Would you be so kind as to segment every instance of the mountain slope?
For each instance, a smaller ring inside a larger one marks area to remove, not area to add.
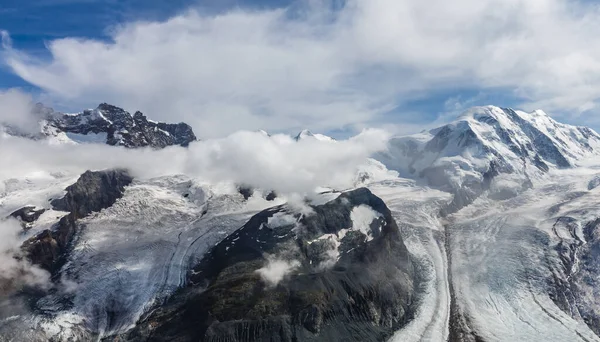
[[[142,147],[162,148],[173,145],[187,146],[191,142],[197,140],[191,127],[184,123],[170,124],[149,120],[139,111],[132,114],[118,107],[104,103],[101,103],[97,108],[74,114],[67,114],[55,111],[40,104],[35,107],[33,115],[40,121],[41,132],[37,134],[24,133],[13,127],[5,127],[5,131],[10,134],[26,136],[36,139],[49,139],[54,142],[61,143],[105,143],[109,145],[122,146],[129,148]]]
[[[485,191],[489,190],[491,196],[500,199],[511,197],[531,187],[535,181],[539,179],[551,169],[561,169],[575,167],[581,160],[597,154],[600,150],[600,135],[588,128],[566,125],[557,122],[541,111],[530,113],[489,106],[487,107],[476,107],[466,112],[457,120],[445,126],[415,135],[390,139],[387,151],[376,156],[380,160],[389,168],[399,171],[402,176],[423,179],[430,185],[456,194],[455,199],[448,210],[454,211],[470,203]]]
[[[590,129],[559,124],[541,112],[527,113],[494,107],[474,108],[449,125],[416,135],[391,139],[388,151],[351,168],[357,176],[344,193],[319,187],[321,193],[302,195],[260,190],[234,180],[212,185],[198,175],[166,175],[151,179],[106,171],[85,173],[85,177],[68,172],[13,173],[4,178],[0,193],[0,225],[6,217],[18,231],[18,243],[49,234],[48,246],[60,245],[61,263],[47,262],[53,276],[50,286],[33,293],[25,288],[15,297],[0,297],[0,341],[178,340],[235,341],[300,341],[343,340],[406,342],[429,341],[540,341],[600,341],[600,269],[597,264],[600,253],[600,163],[598,135]],[[342,143],[320,143],[306,133],[295,146],[323,145],[331,148]],[[60,223],[71,216],[72,230],[61,231]],[[96,118],[88,127],[103,127],[102,118]]]
[[[177,293],[168,303],[142,320],[127,339],[133,341],[303,341],[381,341],[407,322],[411,314],[415,283],[413,264],[394,220],[384,203],[364,187],[341,195],[325,204],[305,209],[305,213],[296,213],[286,206],[274,207],[252,217],[244,226],[212,248],[190,274],[190,286]]]

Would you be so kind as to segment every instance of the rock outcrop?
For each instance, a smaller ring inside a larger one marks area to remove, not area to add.
[[[20,221],[24,229],[28,229],[31,228],[31,224],[38,220],[38,219],[46,210],[42,208],[37,208],[34,206],[25,206],[13,212],[9,216],[14,218]]]
[[[400,235],[396,224],[384,202],[365,188],[341,194],[337,199],[323,205],[315,206],[303,214],[293,213],[286,205],[272,208],[255,215],[241,228],[213,248],[192,271],[189,277],[189,286],[179,291],[166,303],[142,319],[132,332],[113,340],[147,341],[383,341],[409,320],[413,309],[415,284],[413,263]]]
[[[159,149],[174,145],[186,147],[192,142],[197,140],[192,128],[184,122],[173,124],[149,120],[145,115],[138,111],[132,115],[123,109],[103,102],[97,108],[85,110],[79,113],[69,114],[58,112],[41,104],[36,105],[33,115],[38,118],[40,126],[40,132],[32,132],[0,121],[0,133],[37,140],[49,139],[57,143],[99,143],[130,148],[148,147]]]
[[[72,240],[78,230],[77,220],[90,214],[112,206],[123,194],[125,187],[131,183],[133,179],[126,170],[117,169],[104,171],[87,171],[79,177],[76,183],[66,188],[67,193],[62,199],[54,199],[51,203],[55,210],[66,211],[70,213],[62,218],[51,230],[46,230],[26,241],[22,247],[31,262],[54,274],[62,266]]]
[[[52,112],[46,114],[49,125],[55,127],[61,132],[87,135],[91,133],[96,134],[106,134],[106,143],[110,145],[124,146],[129,148],[144,147],[162,148],[173,145],[188,146],[190,142],[195,141],[196,137],[191,127],[184,123],[170,124],[148,120],[141,112],[137,111],[133,116],[128,112],[118,107],[104,103],[102,103],[96,109],[84,111],[78,114],[67,114]]]

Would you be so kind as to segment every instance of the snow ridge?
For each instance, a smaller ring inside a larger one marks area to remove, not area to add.
[[[600,136],[590,128],[567,125],[557,122],[540,110],[530,113],[492,106],[471,108],[453,122],[444,126],[414,135],[391,138],[386,152],[377,154],[376,159],[381,161],[390,169],[398,171],[404,177],[423,179],[430,185],[454,193],[461,192],[459,207],[469,203],[483,192],[489,190],[498,200],[511,197],[529,188],[551,170],[571,168],[588,158],[597,155],[600,150]]]

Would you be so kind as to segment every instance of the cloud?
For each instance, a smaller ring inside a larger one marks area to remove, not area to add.
[[[300,262],[296,260],[287,261],[287,260],[272,258],[274,257],[267,257],[267,263],[264,267],[257,270],[256,271],[261,277],[265,283],[266,283],[270,286],[275,286],[281,281],[289,274],[299,267],[300,267]]]
[[[367,159],[374,152],[385,148],[388,135],[381,130],[366,130],[352,139],[336,141],[320,141],[316,139],[305,139],[298,142],[286,135],[275,135],[270,137],[258,132],[240,131],[224,138],[193,142],[188,148],[172,147],[161,150],[140,149],[132,150],[104,145],[87,144],[81,145],[54,145],[11,137],[0,138],[0,155],[9,168],[0,168],[0,183],[14,177],[23,177],[40,172],[51,174],[55,172],[76,175],[90,169],[94,170],[118,167],[129,168],[136,177],[146,178],[166,175],[185,174],[214,184],[220,182],[231,182],[248,185],[267,190],[274,190],[279,194],[299,194],[312,193],[317,186],[328,186],[340,189],[353,187],[359,168],[369,165]]]
[[[0,90],[0,125],[7,125],[18,128],[20,131],[28,133],[39,133],[40,128],[37,119],[32,114],[33,104],[31,95],[15,89],[9,89],[5,91]]]
[[[0,30],[0,42],[2,47],[6,49],[8,49],[12,48],[12,41],[9,34],[6,30]]]
[[[373,221],[383,216],[371,207],[366,205],[360,205],[352,209],[351,216],[351,220],[353,224],[352,229],[357,230],[364,234],[367,238],[367,241],[370,241],[373,237],[373,232],[371,226]]]
[[[49,274],[45,271],[37,267],[30,264],[24,257],[20,249],[21,242],[17,235],[23,230],[19,223],[12,218],[7,220],[0,220],[0,301],[5,298],[23,289],[23,287],[27,286],[45,289],[49,288],[50,284]]]
[[[205,14],[193,10],[161,22],[132,22],[113,29],[109,40],[67,38],[48,41],[50,59],[36,59],[5,44],[5,61],[17,75],[45,90],[49,99],[78,106],[108,101],[132,110],[139,109],[156,118],[189,121],[201,137],[222,136],[240,129],[284,130],[305,127],[321,130],[349,127],[382,120],[381,114],[390,111],[403,102],[429,91],[468,88],[509,92],[519,99],[526,110],[541,108],[551,112],[578,114],[595,110],[600,92],[600,44],[594,44],[600,32],[600,9],[594,2],[559,0],[348,0],[341,9],[331,11],[334,1],[306,1],[306,6],[274,10],[235,10],[220,14]]]

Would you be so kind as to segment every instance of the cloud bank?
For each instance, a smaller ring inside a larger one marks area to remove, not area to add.
[[[184,174],[214,184],[220,182],[232,182],[275,191],[281,194],[304,194],[313,192],[317,186],[328,186],[340,189],[352,187],[360,167],[371,167],[367,158],[375,152],[385,148],[388,135],[379,130],[367,130],[349,140],[334,141],[321,141],[314,139],[295,140],[288,135],[275,135],[270,137],[260,132],[241,131],[223,138],[194,142],[187,148],[175,146],[161,150],[139,149],[132,150],[100,144],[64,145],[52,145],[44,142],[12,137],[0,137],[0,153],[2,160],[10,168],[0,168],[0,193],[5,181],[11,178],[21,178],[41,172],[48,174],[59,173],[77,175],[89,169],[94,170],[119,167],[127,168],[137,177],[147,178],[168,175]]]
[[[407,100],[420,97],[427,91],[474,88],[507,92],[520,99],[525,110],[542,108],[550,112],[578,114],[595,112],[600,92],[600,44],[595,43],[600,33],[600,8],[595,2],[563,0],[347,0],[341,8],[333,9],[335,1],[304,1],[293,9],[251,11],[238,9],[220,14],[205,14],[192,10],[162,22],[132,22],[113,28],[108,40],[71,38],[48,41],[49,59],[39,59],[11,47],[10,37],[3,32],[3,60],[16,74],[45,91],[47,100],[79,106],[111,102],[131,110],[140,109],[153,118],[189,121],[201,137],[223,136],[240,129],[286,130],[308,127],[318,130],[354,127],[386,120],[382,115]]]

